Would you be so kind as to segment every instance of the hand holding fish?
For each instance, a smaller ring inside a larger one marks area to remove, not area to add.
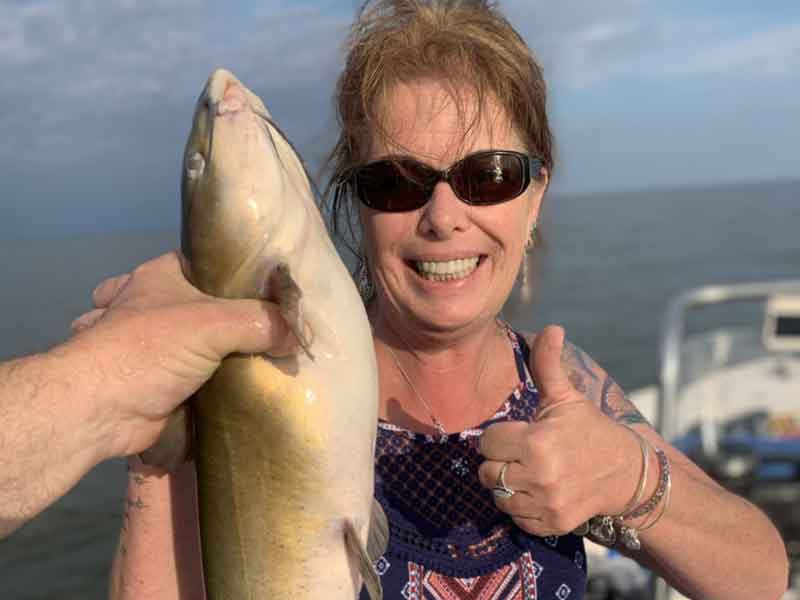
[[[298,344],[273,304],[255,300],[225,300],[208,296],[195,288],[183,277],[177,253],[168,253],[143,264],[130,273],[107,279],[98,285],[93,294],[95,309],[76,319],[72,325],[74,336],[66,347],[90,357],[96,371],[103,397],[94,398],[108,428],[115,431],[106,454],[110,456],[122,456],[140,452],[151,446],[165,425],[167,416],[210,377],[225,356],[234,352],[252,353],[268,351],[272,356],[292,353]]]
[[[515,523],[525,531],[540,536],[561,535],[569,532],[596,514],[620,514],[633,493],[642,467],[641,461],[631,461],[629,457],[638,455],[636,437],[623,426],[607,417],[587,395],[586,390],[577,389],[563,366],[564,332],[558,327],[547,327],[537,337],[531,352],[531,369],[541,396],[533,422],[512,421],[494,424],[483,434],[480,445],[485,460],[480,469],[481,482],[488,488],[501,490],[494,495],[497,506],[512,517]]]
[[[255,300],[224,300],[208,297],[190,285],[183,276],[177,255],[173,253],[148,261],[130,273],[103,281],[93,294],[96,308],[72,322],[73,338],[46,352],[0,363],[0,411],[4,430],[0,437],[0,538],[10,534],[68,491],[93,467],[109,457],[127,455],[145,450],[155,441],[174,409],[210,377],[226,354],[234,352],[292,353],[297,342],[272,304]]]

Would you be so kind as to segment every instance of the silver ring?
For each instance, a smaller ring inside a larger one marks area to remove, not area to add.
[[[507,487],[504,479],[506,470],[510,463],[505,461],[502,465],[495,484],[491,491],[496,498],[510,498],[517,492]]]

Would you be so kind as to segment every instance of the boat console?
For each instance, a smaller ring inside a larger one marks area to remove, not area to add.
[[[769,298],[765,304],[765,314],[762,332],[762,337],[765,348],[771,352],[777,352],[800,353],[800,296],[786,295],[776,295]]]

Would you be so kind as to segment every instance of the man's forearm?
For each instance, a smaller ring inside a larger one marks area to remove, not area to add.
[[[90,360],[82,360],[65,344],[45,353],[0,363],[0,538],[6,537],[68,491],[90,469],[105,458],[103,451],[107,434],[98,423],[96,406],[99,381],[88,376],[91,367]]]

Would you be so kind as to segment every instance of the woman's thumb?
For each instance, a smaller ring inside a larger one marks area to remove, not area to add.
[[[574,399],[575,390],[570,381],[562,362],[562,356],[565,334],[563,328],[551,325],[544,328],[535,339],[531,351],[531,369],[533,377],[539,391],[539,402],[536,415],[537,419],[542,417],[544,412],[548,412],[557,405]]]

